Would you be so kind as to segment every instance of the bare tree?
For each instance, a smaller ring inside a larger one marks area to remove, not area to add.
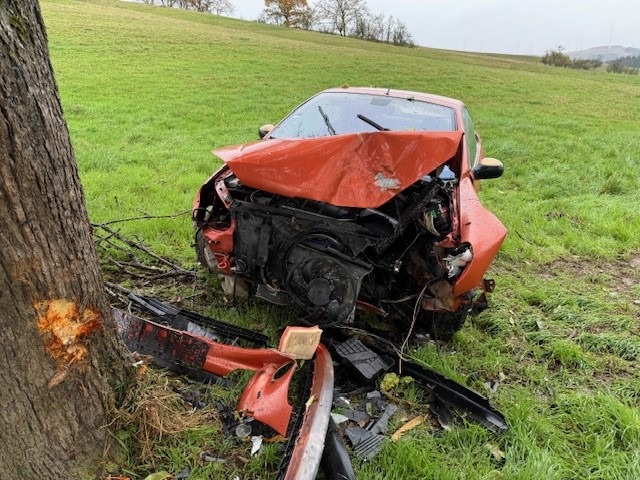
[[[265,8],[263,14],[265,20],[280,25],[287,26],[299,26],[305,15],[308,14],[309,8],[306,0],[265,0]]]
[[[409,31],[407,25],[403,22],[399,20],[396,20],[392,38],[392,42],[394,45],[405,46],[409,46],[411,47],[415,45],[413,39],[412,35]]]
[[[357,17],[353,36],[367,40],[391,43],[401,46],[414,46],[413,38],[406,25],[401,21],[392,16],[386,17],[383,14],[375,15],[366,12]]]
[[[235,10],[233,3],[229,0],[211,0],[211,4],[209,10],[212,13],[216,15],[232,15]]]
[[[374,15],[367,11],[365,11],[358,15],[356,19],[355,27],[353,32],[353,36],[367,40],[374,41],[384,41],[385,16],[382,14]]]
[[[367,6],[364,0],[320,0],[317,4],[318,16],[327,22],[329,26],[341,36],[347,36],[351,30],[355,29],[355,25],[357,18],[367,12]]]
[[[191,9],[201,12],[208,12],[217,15],[232,14],[235,10],[233,3],[229,0],[180,0],[180,8]]]
[[[184,6],[180,8],[191,9],[200,12],[208,12],[209,8],[210,0],[186,0],[183,2]]]
[[[392,42],[394,27],[395,29],[395,19],[394,17],[390,15],[390,16],[386,18],[385,24],[384,35],[384,41],[388,43]]]
[[[114,388],[126,385],[125,353],[118,339],[102,281],[69,135],[63,116],[48,55],[46,35],[37,0],[1,0],[0,5],[0,209],[0,350],[0,470],[6,478],[35,479],[71,479],[95,477],[109,435],[103,427],[115,403]]]

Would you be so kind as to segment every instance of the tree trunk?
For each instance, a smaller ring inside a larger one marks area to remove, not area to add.
[[[48,55],[46,36],[38,3],[34,0],[0,0],[0,470],[2,478],[39,479],[67,479],[92,477],[98,472],[108,433],[103,427],[115,404],[115,389],[127,380],[126,355],[118,339],[102,281],[71,145]]]

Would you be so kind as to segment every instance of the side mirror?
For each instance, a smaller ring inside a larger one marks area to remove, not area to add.
[[[265,124],[259,128],[258,135],[259,133],[259,138],[262,139],[274,129],[276,127],[272,124]]]
[[[479,180],[497,178],[503,175],[504,167],[502,162],[494,158],[487,157],[480,160],[473,169],[473,174],[475,179]]]

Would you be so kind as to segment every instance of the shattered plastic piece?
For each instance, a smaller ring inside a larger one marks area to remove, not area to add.
[[[263,440],[262,436],[252,436],[251,439],[252,445],[251,452],[251,456],[255,456],[258,453],[262,446]]]
[[[374,352],[363,344],[359,339],[353,337],[336,346],[335,349],[336,354],[347,362],[367,380],[373,379],[376,375],[389,369],[394,364],[388,359],[386,359]]]
[[[323,453],[321,466],[326,478],[333,480],[357,480],[353,468],[352,463],[341,436],[334,422],[330,420],[325,441],[325,445]]]
[[[375,434],[380,433],[385,433],[387,429],[388,422],[391,416],[397,411],[398,407],[393,404],[388,404],[383,413],[375,424],[369,429],[371,433]]]
[[[163,367],[175,369],[183,368],[189,370],[199,370],[203,368],[210,346],[205,340],[191,335],[186,335],[182,332],[144,320],[121,310],[114,309],[113,312],[121,338],[130,350],[147,355],[152,355],[156,364]]]
[[[351,408],[351,402],[346,397],[342,396],[336,396],[334,399],[334,406],[337,408]]]
[[[508,425],[503,415],[491,406],[486,398],[474,391],[435,372],[409,362],[403,362],[403,373],[414,378],[418,384],[431,389],[434,396],[449,406],[457,408],[468,414],[471,418],[481,423],[495,433],[508,430]]]
[[[418,416],[407,422],[395,431],[391,436],[391,441],[395,442],[401,438],[405,434],[411,430],[415,428],[424,422],[424,417]]]
[[[349,419],[347,416],[331,412],[331,417],[335,424],[339,425],[340,424],[348,421]]]
[[[443,429],[449,431],[452,429],[452,425],[454,418],[453,414],[449,406],[441,401],[437,400],[430,403],[430,409],[435,416],[438,422]]]
[[[257,371],[263,368],[267,363],[281,366],[292,362],[292,358],[274,349],[259,349],[245,348],[220,343],[150,320],[146,320],[118,309],[114,309],[113,314],[116,321],[120,335],[129,349],[136,352],[153,356],[156,363],[161,366],[171,368],[181,367],[191,372],[197,372],[201,370],[214,375],[224,376],[235,370],[242,369]]]
[[[245,388],[236,407],[237,411],[251,416],[256,420],[270,427],[280,435],[285,436],[292,412],[292,408],[288,401],[289,385],[295,371],[295,362],[288,365],[282,366],[271,364],[267,364],[254,375]],[[276,376],[282,368],[289,368],[282,376]]]
[[[371,436],[371,432],[359,426],[350,426],[345,430],[345,434],[353,446],[355,447],[359,444],[366,439]]]
[[[137,305],[156,315],[161,316],[169,315],[174,317],[174,321],[183,323],[183,325],[191,322],[205,328],[211,329],[219,335],[223,337],[231,339],[240,338],[250,342],[257,346],[266,346],[269,342],[269,337],[259,333],[208,317],[183,309],[151,297],[147,297],[130,293],[129,298]],[[173,328],[181,330],[187,330],[178,325]]]
[[[185,479],[189,477],[191,472],[189,467],[186,467],[178,473],[175,477],[176,480],[181,480]]]
[[[235,432],[236,436],[239,438],[246,438],[251,434],[252,430],[251,426],[245,423],[241,423],[236,427]]]
[[[365,411],[369,416],[374,417],[382,410],[387,406],[387,402],[382,399],[382,394],[378,391],[372,391],[366,394],[364,402],[364,407]]]
[[[362,459],[370,461],[378,452],[381,448],[383,442],[385,438],[384,435],[378,434],[373,434],[369,433],[369,436],[357,445],[354,450],[356,455],[357,456]]]
[[[357,423],[366,422],[370,421],[370,417],[365,411],[349,409],[344,411],[343,414],[349,419]]]
[[[374,400],[378,401],[382,399],[382,396],[380,391],[374,390],[375,391],[368,392],[366,395],[366,399],[369,400]]]
[[[214,463],[225,463],[226,459],[218,457],[216,457],[212,455],[207,452],[203,452],[200,454],[200,458],[203,462]]]

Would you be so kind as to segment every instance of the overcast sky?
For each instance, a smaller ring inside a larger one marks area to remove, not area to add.
[[[560,45],[571,51],[609,44],[640,48],[640,0],[397,0],[365,0],[372,13],[391,15],[403,21],[408,27],[416,43],[422,46],[445,49],[502,53],[541,54]],[[232,0],[236,9],[235,16],[249,20],[256,19],[264,7],[264,0]]]

